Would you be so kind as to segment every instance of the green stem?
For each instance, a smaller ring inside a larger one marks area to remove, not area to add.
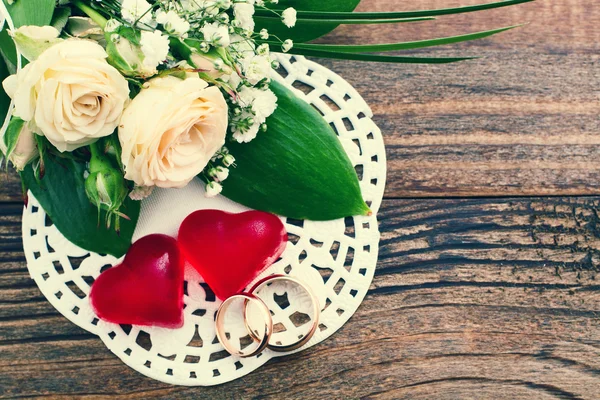
[[[103,29],[104,29],[107,22],[107,19],[102,16],[102,15],[92,8],[84,3],[83,1],[79,0],[72,0],[72,4],[78,8],[87,15],[97,24]]]

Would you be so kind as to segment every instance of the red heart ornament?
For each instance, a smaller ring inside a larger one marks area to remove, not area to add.
[[[257,211],[251,211],[235,214],[217,210],[200,210],[189,215],[180,226],[178,240],[181,251],[188,262],[195,268],[217,296],[223,300],[242,291],[257,276],[265,269],[274,263],[284,251],[287,241],[287,232],[279,217],[269,213]]]
[[[132,245],[121,264],[113,267],[102,273],[92,285],[89,298],[92,306],[99,318],[112,323],[178,328],[183,325],[183,314],[184,262],[175,239],[169,236],[158,234],[142,237]]]

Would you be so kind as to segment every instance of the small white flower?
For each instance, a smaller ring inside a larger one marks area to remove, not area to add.
[[[181,36],[187,33],[190,29],[190,24],[184,19],[179,16],[176,12],[172,10],[166,13],[161,10],[157,12],[156,17],[157,22],[163,25],[167,32]]]
[[[141,36],[141,49],[144,55],[144,67],[151,69],[156,69],[157,66],[167,58],[169,50],[169,40],[168,36],[164,35],[158,30],[152,32],[142,31]]]
[[[200,10],[204,10],[207,14],[212,15],[216,15],[218,12],[218,7],[217,1],[213,0],[180,0],[179,2],[184,10],[190,12],[195,12]]]
[[[228,178],[229,174],[229,170],[230,169],[219,166],[215,168],[215,178],[220,182],[222,182]]]
[[[290,51],[293,47],[293,41],[290,39],[288,39],[283,42],[282,47],[283,52],[286,53]]]
[[[262,30],[261,28],[260,35],[261,39],[265,40],[269,39],[269,34],[267,29],[263,28]]]
[[[233,9],[234,7],[234,13],[235,17],[240,23],[240,27],[248,31],[253,31],[255,26],[253,17],[255,10],[253,5],[246,3],[235,3]]]
[[[230,39],[227,25],[221,25],[217,23],[210,23],[205,25],[200,29],[203,35],[205,40],[217,46],[222,47],[227,47],[230,43]]]
[[[269,55],[269,45],[265,43],[264,43],[257,47],[257,53],[264,56]]]
[[[235,162],[235,158],[231,154],[227,154],[223,157],[223,161],[222,161],[225,166],[228,167],[234,164]]]
[[[231,0],[218,0],[218,4],[219,8],[226,10],[230,8],[231,6]]]
[[[261,55],[256,55],[249,57],[245,58],[242,63],[244,75],[247,81],[254,85],[270,75],[271,69],[271,64],[270,59],[266,57]]]
[[[267,118],[274,113],[277,107],[277,96],[270,90],[263,90],[252,87],[244,87],[239,92],[239,103],[246,107],[251,107],[255,115],[254,116],[255,122],[259,124],[264,123]]]
[[[274,113],[277,108],[277,98],[275,94],[270,90],[258,90],[253,103],[252,108],[256,115],[256,118],[262,123],[270,116]]]
[[[145,0],[123,0],[121,7],[121,13],[124,19],[129,22],[133,23],[138,20],[143,24],[154,27],[155,23],[153,19],[152,10],[152,6]]]
[[[291,28],[295,26],[297,19],[297,12],[294,8],[290,7],[285,10],[282,14],[282,20],[285,25],[289,28]]]
[[[240,130],[239,128],[235,128],[232,130],[233,134],[232,136],[234,140],[235,140],[239,143],[248,143],[252,141],[257,135],[260,128],[260,124],[254,124],[248,129],[244,131]]]
[[[222,187],[219,183],[215,182],[211,182],[206,185],[206,197],[214,197],[221,193],[223,188]]]

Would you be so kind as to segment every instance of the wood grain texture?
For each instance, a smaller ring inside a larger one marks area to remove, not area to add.
[[[21,187],[13,172],[0,174],[0,397],[124,398],[273,399],[485,399],[600,399],[600,197],[513,197],[524,196],[600,194],[599,77],[600,9],[583,0],[539,1],[531,4],[465,16],[444,17],[433,23],[369,27],[342,27],[322,41],[343,43],[388,42],[456,34],[530,21],[526,27],[495,37],[434,52],[440,55],[483,55],[484,59],[448,66],[387,65],[318,60],[350,81],[371,105],[388,147],[389,166],[388,187],[381,214],[381,255],[372,289],[353,319],[332,338],[302,353],[272,361],[243,379],[215,388],[178,388],[145,378],[127,367],[96,338],[58,315],[28,276],[20,238]],[[377,11],[476,4],[480,0],[363,0],[359,9]]]
[[[384,133],[388,154],[389,183],[386,194],[390,197],[585,195],[600,194],[600,69],[598,63],[600,44],[600,8],[591,6],[582,0],[542,1],[466,15],[440,17],[437,21],[410,24],[367,26],[342,26],[321,41],[335,43],[378,43],[446,36],[529,22],[527,26],[486,39],[429,50],[411,52],[447,56],[460,54],[485,57],[478,60],[449,65],[396,65],[324,60],[317,60],[345,78],[361,93],[375,113],[375,120]],[[422,9],[480,3],[480,0],[413,0],[406,2],[387,0],[362,0],[360,10]],[[18,200],[19,196],[17,177],[12,173],[4,184],[8,189],[0,191],[0,200]]]
[[[115,394],[122,397],[223,399],[238,398],[275,399],[318,399],[371,398],[376,399],[425,398],[461,399],[468,398],[600,398],[600,298],[597,261],[600,256],[600,197],[596,198],[429,200],[385,200],[381,215],[383,237],[380,260],[370,293],[353,319],[332,338],[300,354],[272,361],[243,379],[215,388],[186,388],[170,386],[148,379],[128,368],[105,348],[101,341],[60,316],[43,297],[28,276],[20,248],[20,205],[5,205],[0,220],[0,393],[1,397],[51,395],[98,397]]]

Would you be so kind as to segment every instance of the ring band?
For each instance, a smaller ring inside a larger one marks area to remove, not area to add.
[[[286,352],[298,349],[307,343],[312,338],[316,331],[319,323],[320,311],[320,307],[317,298],[309,287],[304,283],[296,278],[285,275],[272,275],[261,280],[252,287],[249,292],[253,295],[257,296],[257,293],[265,286],[269,283],[277,281],[286,281],[291,282],[299,286],[308,294],[311,299],[313,307],[312,325],[309,331],[299,340],[293,343],[285,345],[280,345],[267,343],[267,348],[276,352]],[[256,341],[262,340],[253,332],[248,323],[246,316],[247,307],[249,302],[246,300],[244,310],[244,321],[247,329],[251,337]]]
[[[222,344],[226,351],[232,355],[244,358],[251,357],[260,353],[266,348],[273,332],[273,323],[269,308],[266,305],[261,299],[254,295],[249,293],[242,293],[230,297],[223,302],[219,308],[216,315],[216,331],[218,340]],[[254,341],[259,343],[258,347],[251,352],[247,353],[242,350],[238,350],[232,347],[229,340],[226,335],[224,327],[224,319],[227,310],[235,299],[240,299],[244,300],[244,322],[247,329],[249,328],[246,318],[246,310],[249,302],[253,302],[258,305],[265,321],[265,331],[262,339],[252,332],[252,337]]]

